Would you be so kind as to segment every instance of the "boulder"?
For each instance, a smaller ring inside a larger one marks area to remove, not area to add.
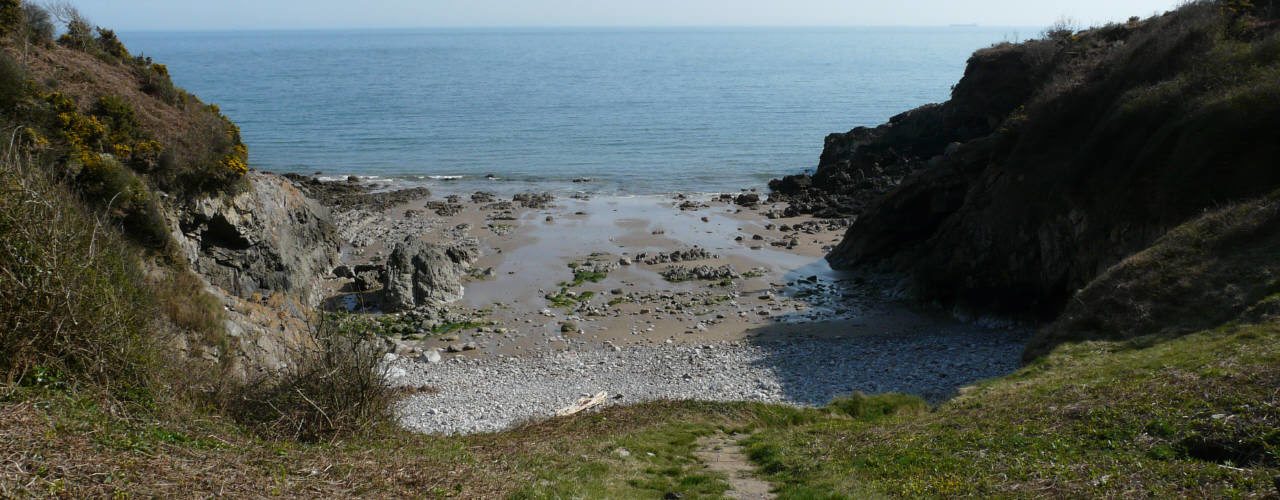
[[[735,197],[734,204],[745,207],[752,207],[757,206],[760,202],[760,196],[755,193],[745,193]]]
[[[359,265],[354,268],[353,275],[356,290],[363,292],[372,290],[384,282],[386,274],[386,266],[382,265],[370,264],[368,265]]]
[[[456,301],[462,297],[464,280],[472,263],[479,257],[478,241],[473,238],[466,239],[449,246],[426,243],[415,237],[410,237],[395,246],[389,257],[383,282],[384,288],[384,309],[388,311],[400,311],[422,306],[436,306]]]

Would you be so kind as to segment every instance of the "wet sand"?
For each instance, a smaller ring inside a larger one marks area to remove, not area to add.
[[[398,409],[404,426],[425,433],[467,433],[499,430],[529,419],[543,418],[587,393],[609,392],[611,405],[658,399],[742,400],[818,405],[854,391],[915,393],[939,402],[972,382],[1016,370],[1027,331],[962,323],[939,311],[914,306],[899,299],[901,286],[895,279],[833,271],[822,257],[842,237],[848,222],[768,217],[782,208],[766,204],[749,209],[711,195],[626,197],[562,198],[533,209],[459,194],[451,208],[440,194],[379,211],[359,210],[336,214],[342,235],[351,242],[343,252],[348,265],[382,261],[392,244],[410,236],[445,245],[466,237],[478,238],[482,252],[462,299],[448,306],[484,324],[438,335],[423,331],[390,339],[389,379],[393,385],[434,388],[403,400]],[[673,282],[662,275],[672,266],[717,268],[731,265],[733,277]],[[354,304],[350,291],[351,280],[331,279],[332,304]],[[659,255],[699,248],[693,261],[645,263]],[[606,273],[577,284],[574,266]]]
[[[488,312],[484,316],[506,333],[493,333],[494,327],[423,340],[422,349],[445,348],[450,344],[472,342],[482,347],[465,356],[516,355],[564,349],[742,340],[753,331],[785,335],[789,324],[803,323],[807,332],[839,327],[845,323],[875,321],[857,303],[840,304],[804,298],[804,293],[837,288],[851,277],[831,269],[821,255],[844,234],[841,223],[798,218],[771,221],[765,217],[768,205],[750,209],[704,195],[680,199],[670,196],[598,197],[589,199],[559,198],[546,208],[518,208],[508,213],[462,197],[460,213],[441,217],[425,205],[442,197],[415,200],[343,229],[344,235],[357,240],[361,231],[378,234],[367,245],[345,251],[350,265],[364,264],[386,254],[391,243],[412,232],[431,242],[447,243],[468,235],[479,239],[483,256],[474,266],[481,270],[492,269],[491,277],[474,279],[466,284],[464,298],[453,307]],[[670,282],[660,274],[671,266],[726,266],[743,276],[729,280]],[[570,264],[588,260],[613,264],[603,281],[564,286],[575,278]],[[714,257],[675,263],[643,263],[658,254],[698,248],[704,249]],[[563,293],[592,298],[570,306],[557,307],[547,297]],[[415,218],[400,234],[387,235],[389,226]],[[810,223],[810,232],[782,231],[780,227]],[[679,205],[693,201],[700,208],[683,210]],[[791,248],[772,244],[797,240]],[[563,331],[565,322],[574,325],[573,331]],[[616,264],[630,259],[631,265]]]

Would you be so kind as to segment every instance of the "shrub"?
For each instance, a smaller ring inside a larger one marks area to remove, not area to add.
[[[23,26],[23,19],[22,4],[21,0],[0,0],[0,35],[6,36],[20,31]]]
[[[924,400],[914,396],[892,393],[869,396],[859,392],[849,396],[835,399],[827,407],[858,420],[872,422],[888,416],[903,414],[918,413],[926,411],[928,407]]]
[[[96,103],[92,111],[93,115],[98,116],[110,132],[108,139],[110,144],[117,145],[127,145],[145,135],[132,107],[121,98],[114,96],[101,96]]]
[[[173,83],[167,67],[162,64],[153,63],[149,57],[137,57],[134,64],[134,72],[143,92],[158,98],[172,105],[179,105],[183,103],[183,94]]]
[[[1058,19],[1055,23],[1046,29],[1042,34],[1043,38],[1058,41],[1070,41],[1078,30],[1079,26],[1077,22],[1070,18],[1064,17]]]
[[[85,382],[102,385],[118,395],[143,393],[149,385],[158,363],[160,341],[151,327],[154,300],[142,283],[139,264],[128,247],[103,221],[95,218],[46,173],[10,147],[0,162],[0,371],[9,383],[26,384],[56,380],[66,383]]]
[[[66,26],[67,30],[58,40],[59,44],[69,48],[86,51],[94,47],[95,41],[92,28],[84,19],[77,18],[69,21]]]
[[[224,403],[229,414],[262,435],[273,438],[313,441],[331,440],[361,434],[377,428],[391,420],[390,407],[395,392],[385,384],[385,369],[381,362],[382,350],[378,341],[365,333],[369,327],[363,319],[355,318],[325,317],[313,331],[314,349],[302,352],[286,369],[235,389]]]
[[[78,162],[80,167],[76,182],[83,196],[90,202],[104,209],[109,216],[121,222],[126,233],[137,242],[150,248],[163,248],[169,241],[167,224],[154,197],[142,179],[113,158],[93,153],[82,153],[74,162]]]
[[[221,342],[225,334],[224,323],[226,319],[222,303],[204,289],[204,283],[179,260],[173,264],[174,269],[169,269],[152,285],[156,293],[159,307],[173,324],[184,331],[199,334],[206,341],[215,345]]]
[[[113,30],[98,27],[96,30],[98,34],[96,41],[98,48],[108,55],[120,60],[126,60],[131,57],[128,51]]]
[[[52,41],[56,31],[49,12],[40,6],[29,2],[24,2],[23,7],[23,13],[25,18],[28,37],[29,41],[34,44],[45,45]]]
[[[27,74],[25,69],[5,53],[0,52],[0,113],[10,114],[16,109],[17,105],[26,99],[27,91]]]

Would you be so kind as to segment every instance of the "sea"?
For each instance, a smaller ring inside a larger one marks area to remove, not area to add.
[[[576,192],[645,195],[685,192],[715,193],[765,187],[769,179],[815,168],[827,134],[880,123],[905,110],[947,99],[973,51],[1035,31],[1027,28],[965,26],[905,28],[529,28],[326,31],[148,32],[121,33],[130,49],[167,65],[177,84],[220,108],[240,125],[254,169],[345,178],[352,175],[389,185],[422,185],[459,193],[475,190]]]

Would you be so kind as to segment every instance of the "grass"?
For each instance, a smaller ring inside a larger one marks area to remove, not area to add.
[[[655,403],[529,425],[511,432],[462,438],[439,438],[384,432],[370,437],[312,444],[256,438],[228,421],[207,417],[167,421],[151,418],[118,419],[94,399],[53,393],[41,398],[45,403],[3,402],[0,406],[0,453],[13,459],[0,465],[0,496],[27,494],[173,496],[204,495],[309,497],[367,495],[478,498],[661,498],[669,492],[688,498],[714,497],[728,487],[723,477],[709,473],[691,455],[696,438],[749,414],[745,405]],[[630,457],[622,457],[615,451],[622,446],[630,451]]]
[[[1092,342],[1067,347],[1013,375],[987,384],[931,412],[888,417],[879,422],[822,420],[806,425],[765,429],[749,440],[748,451],[781,489],[782,498],[889,496],[909,497],[1000,496],[1113,497],[1229,497],[1275,493],[1271,479],[1280,471],[1280,393],[1280,325],[1226,326],[1138,350],[1121,343]]]
[[[128,492],[136,496],[191,494],[311,496],[329,495],[430,496],[534,498],[661,498],[672,492],[686,498],[716,498],[727,489],[726,478],[708,471],[693,455],[697,438],[718,432],[749,434],[745,450],[782,498],[968,497],[1242,497],[1274,494],[1273,478],[1280,473],[1280,393],[1280,323],[1224,326],[1140,348],[1128,342],[1097,341],[1065,346],[1013,375],[987,382],[936,408],[927,408],[916,398],[898,395],[850,396],[818,410],[749,403],[654,402],[529,424],[506,432],[465,437],[416,436],[388,429],[314,444],[260,438],[224,418],[196,413],[181,418],[137,417],[147,412],[116,412],[92,399],[54,391],[39,397],[14,396],[0,403],[0,455],[20,458],[0,466],[0,494],[57,491],[74,496]],[[15,475],[15,463],[45,468],[37,474]]]

